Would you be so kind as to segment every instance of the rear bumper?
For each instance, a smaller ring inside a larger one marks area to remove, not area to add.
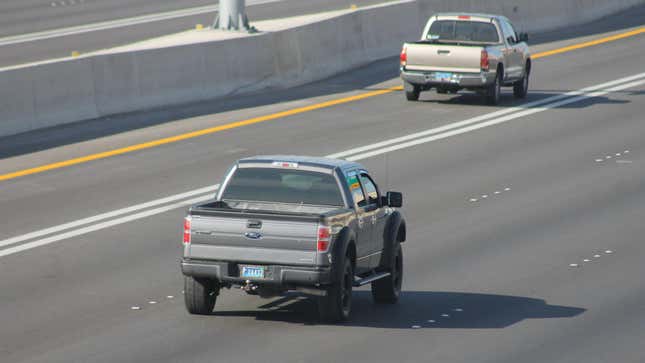
[[[217,278],[220,282],[236,284],[242,284],[248,280],[259,285],[273,285],[287,288],[301,286],[312,286],[325,285],[331,283],[331,268],[327,267],[313,267],[299,266],[277,265],[265,265],[265,278],[241,278],[240,275],[241,268],[239,263],[233,262],[203,260],[187,259],[182,259],[181,264],[182,273],[187,276],[211,278]]]
[[[458,88],[482,88],[490,85],[495,82],[496,72],[462,73],[449,72],[452,76],[448,79],[441,79],[436,75],[443,72],[408,70],[403,67],[400,70],[400,77],[407,83],[416,86],[421,86],[427,88],[435,87]]]

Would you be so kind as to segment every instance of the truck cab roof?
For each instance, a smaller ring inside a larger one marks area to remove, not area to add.
[[[338,169],[343,171],[357,168],[361,169],[365,169],[361,164],[354,162],[341,159],[337,159],[320,157],[289,155],[259,155],[238,160],[238,163],[268,163],[268,164],[276,162],[295,163],[303,165],[333,169]]]
[[[432,16],[439,20],[460,20],[487,21],[491,21],[494,19],[498,20],[503,19],[507,21],[509,20],[505,17],[500,15],[481,13],[465,13],[448,12],[444,13],[437,13]],[[466,20],[465,17],[469,17]]]

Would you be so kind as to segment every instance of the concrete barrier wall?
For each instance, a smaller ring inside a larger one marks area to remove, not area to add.
[[[397,54],[403,41],[417,39],[428,17],[438,11],[465,11],[499,13],[508,16],[520,31],[539,31],[586,22],[645,2],[641,0],[408,0],[344,12],[284,29],[230,39],[160,47],[143,47],[122,52],[103,54],[8,70],[0,71],[0,137],[32,130],[110,115],[210,99],[264,89],[290,87],[325,78],[342,71]]]

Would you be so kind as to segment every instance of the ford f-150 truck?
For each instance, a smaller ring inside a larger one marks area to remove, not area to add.
[[[499,103],[502,86],[512,86],[514,95],[518,98],[523,98],[527,95],[531,63],[530,53],[527,45],[528,37],[526,33],[517,33],[507,18],[499,15],[442,13],[431,16],[423,31],[421,41],[404,43],[400,57],[400,72],[404,85],[407,100],[414,101],[418,100],[420,92],[434,88],[440,93],[455,93],[461,89],[473,90],[484,95],[490,105]]]
[[[214,199],[191,207],[184,221],[182,271],[185,276],[185,302],[187,310],[193,314],[211,314],[221,289],[239,285],[247,293],[264,297],[279,296],[291,290],[317,297],[320,317],[324,322],[335,322],[349,319],[353,287],[371,284],[373,299],[378,303],[395,303],[399,299],[403,274],[403,258],[401,244],[406,238],[406,224],[399,208],[402,204],[402,194],[397,192],[382,193],[365,168],[358,163],[335,159],[293,156],[258,156],[238,160],[226,175]]]

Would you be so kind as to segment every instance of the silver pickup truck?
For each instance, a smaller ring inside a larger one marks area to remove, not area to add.
[[[486,96],[488,103],[495,104],[499,103],[502,86],[512,86],[514,95],[519,98],[523,98],[527,95],[531,63],[530,53],[527,45],[528,37],[526,33],[517,34],[507,17],[485,14],[442,13],[431,16],[423,31],[421,41],[404,43],[400,56],[400,72],[404,85],[407,100],[414,101],[418,100],[420,92],[434,88],[440,93],[455,93],[462,89],[474,90]]]
[[[241,287],[246,293],[263,297],[279,296],[290,290],[318,297],[319,316],[323,321],[334,322],[349,319],[352,287],[371,284],[373,297],[377,303],[395,303],[399,297],[403,273],[403,265],[401,244],[406,238],[406,225],[400,210],[403,195],[394,191],[383,195],[365,168],[358,163],[333,159],[291,156],[260,156],[238,160],[226,175],[214,200],[191,207],[184,221],[182,271],[185,276],[185,305],[191,314],[211,314],[221,288]]]

